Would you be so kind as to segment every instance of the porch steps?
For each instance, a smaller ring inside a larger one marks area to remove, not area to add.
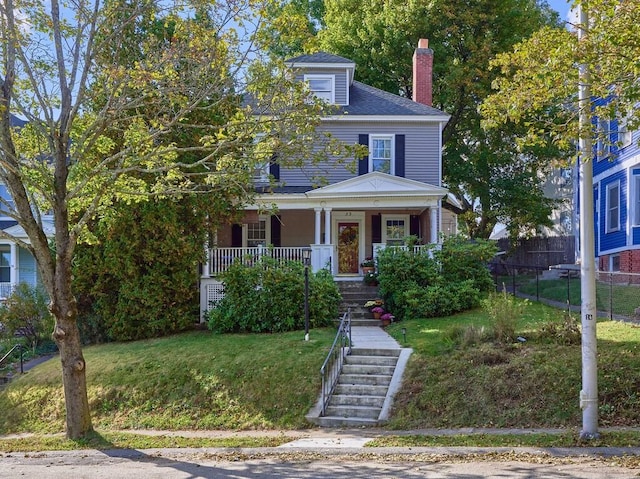
[[[372,286],[366,285],[360,278],[355,281],[339,281],[337,282],[342,298],[340,306],[340,311],[346,311],[349,307],[351,310],[351,316],[352,326],[380,326],[380,321],[374,319],[372,314],[367,308],[362,307],[367,301],[377,298],[379,294],[377,286]]]
[[[315,424],[325,427],[352,427],[375,426],[380,424],[382,413],[388,394],[390,386],[402,349],[387,349],[353,348],[351,355],[347,356],[337,384],[326,410],[325,416],[310,418]]]

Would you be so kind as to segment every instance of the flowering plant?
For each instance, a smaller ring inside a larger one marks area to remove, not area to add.
[[[384,305],[384,301],[382,299],[378,298],[375,298],[377,299],[367,301],[364,305],[365,308],[371,308],[377,306],[382,306]]]
[[[392,322],[396,319],[395,318],[392,314],[387,312],[381,315],[380,319],[384,321],[388,321]]]
[[[363,267],[375,267],[375,262],[373,258],[372,257],[368,257],[362,262],[361,262],[360,266]]]
[[[371,309],[371,312],[375,314],[376,313],[381,314],[385,312],[384,308],[383,308],[380,306],[376,306]]]

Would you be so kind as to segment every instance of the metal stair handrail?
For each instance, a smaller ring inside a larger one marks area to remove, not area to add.
[[[20,371],[22,375],[24,372],[23,364],[24,362],[23,358],[24,354],[24,346],[21,344],[15,344],[0,360],[0,366],[9,358],[14,351],[18,349],[20,350]]]
[[[332,346],[320,370],[322,386],[322,404],[320,416],[324,416],[326,412],[326,408],[337,383],[344,363],[344,358],[351,354],[352,345],[351,334],[351,308],[348,308],[347,312],[344,313]]]

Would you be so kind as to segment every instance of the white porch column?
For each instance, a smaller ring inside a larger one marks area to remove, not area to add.
[[[210,270],[211,272],[210,263],[210,250],[208,242],[205,242],[205,261],[203,265],[202,272],[202,277],[206,277],[206,278],[210,277]]]
[[[430,243],[434,244],[438,242],[438,210],[434,207],[430,207]]]
[[[18,276],[18,255],[17,246],[15,243],[11,243],[10,246],[10,282],[12,286],[17,284],[19,279]]]
[[[325,213],[325,239],[324,244],[331,244],[331,208],[326,208],[324,209]]]
[[[321,214],[322,208],[314,208],[315,214],[315,231],[314,242],[316,245],[320,245],[321,231]]]

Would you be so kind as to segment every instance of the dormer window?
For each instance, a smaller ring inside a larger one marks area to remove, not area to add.
[[[316,97],[325,101],[330,104],[335,104],[335,75],[305,75],[304,80],[308,85],[309,89]]]

